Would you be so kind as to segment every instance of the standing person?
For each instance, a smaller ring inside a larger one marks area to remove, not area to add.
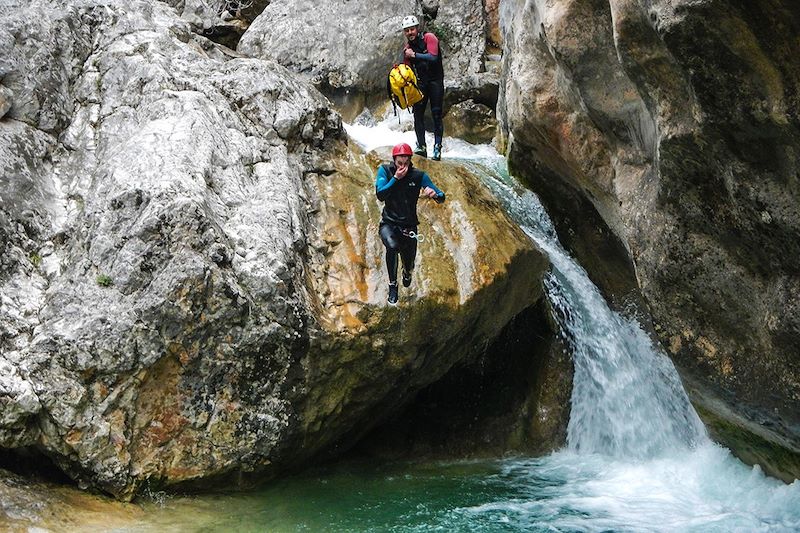
[[[392,147],[392,162],[383,164],[378,168],[375,185],[377,198],[385,203],[382,213],[379,233],[386,248],[386,261],[389,278],[389,288],[388,303],[396,306],[398,299],[397,271],[399,254],[403,264],[402,281],[404,287],[410,287],[419,236],[417,233],[418,221],[416,209],[420,195],[433,199],[438,203],[444,202],[446,195],[433,184],[428,174],[413,167],[411,160],[413,153],[411,147],[406,142]]]
[[[432,32],[420,32],[418,18],[410,15],[405,17],[402,22],[404,34],[407,40],[403,50],[403,61],[414,69],[417,77],[418,85],[424,96],[423,100],[413,106],[414,124],[417,141],[417,146],[414,153],[427,158],[427,150],[425,136],[424,113],[429,101],[433,120],[434,136],[433,159],[439,161],[441,157],[443,130],[442,116],[443,112],[444,84],[443,80],[444,74],[441,53],[438,39]]]

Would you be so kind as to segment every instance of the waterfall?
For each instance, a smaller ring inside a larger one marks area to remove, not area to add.
[[[546,294],[563,337],[572,354],[575,369],[566,449],[541,458],[502,461],[499,473],[480,482],[486,487],[514,494],[481,504],[463,506],[429,518],[423,529],[401,528],[410,531],[433,529],[478,529],[488,531],[700,531],[800,531],[800,481],[788,486],[765,476],[758,467],[748,467],[733,457],[729,451],[711,441],[692,406],[671,361],[633,318],[626,318],[610,308],[583,268],[562,248],[549,217],[536,196],[509,176],[505,160],[487,146],[476,147],[455,139],[445,139],[443,159],[459,159],[481,177],[514,220],[549,258],[552,266],[544,281]],[[366,149],[413,141],[413,134],[385,121],[374,126],[346,126],[349,134]]]
[[[575,369],[568,434],[568,448],[577,452],[602,454],[614,457],[647,458],[680,448],[690,448],[708,441],[703,425],[690,403],[672,363],[635,320],[626,318],[611,309],[585,271],[560,245],[551,221],[537,197],[529,191],[520,189],[509,176],[503,158],[497,158],[493,174],[473,164],[473,170],[483,175],[485,182],[515,220],[551,261],[552,269],[545,279],[546,293],[564,337],[572,352]]]

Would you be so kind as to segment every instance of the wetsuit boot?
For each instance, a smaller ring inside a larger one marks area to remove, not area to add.
[[[396,305],[398,301],[398,287],[397,282],[389,283],[389,292],[387,301],[391,305]]]
[[[402,283],[404,287],[409,287],[411,283],[412,279],[412,275],[410,271],[405,271],[407,270],[403,269],[402,274]]]

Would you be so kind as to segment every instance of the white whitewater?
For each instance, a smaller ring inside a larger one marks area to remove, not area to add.
[[[656,456],[665,451],[694,447],[708,441],[704,427],[692,407],[670,360],[656,349],[649,338],[638,324],[612,311],[585,272],[562,248],[551,223],[537,197],[529,191],[517,189],[499,180],[504,174],[509,182],[503,160],[498,160],[496,178],[484,171],[485,182],[502,201],[513,218],[548,256],[553,266],[545,281],[547,295],[558,320],[563,335],[571,349],[575,367],[571,414],[568,429],[568,449],[581,453],[598,453],[617,458],[647,458]]]
[[[526,497],[452,510],[451,523],[497,531],[748,531],[800,531],[800,482],[789,485],[765,476],[758,467],[750,468],[731,456],[729,451],[711,442],[688,399],[672,363],[636,322],[611,310],[585,272],[560,245],[552,225],[538,198],[508,175],[504,159],[489,145],[475,147],[457,139],[445,138],[443,158],[467,160],[476,169],[513,218],[549,257],[553,268],[545,279],[546,292],[564,337],[572,352],[575,368],[567,448],[545,458],[507,461],[497,482],[509,484]],[[392,117],[371,126],[345,125],[350,136],[367,150],[403,142],[414,145],[414,134]]]

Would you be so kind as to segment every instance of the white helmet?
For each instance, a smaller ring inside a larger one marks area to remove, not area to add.
[[[406,29],[411,27],[418,26],[419,24],[417,17],[412,15],[408,15],[403,18],[402,23],[402,29]]]

